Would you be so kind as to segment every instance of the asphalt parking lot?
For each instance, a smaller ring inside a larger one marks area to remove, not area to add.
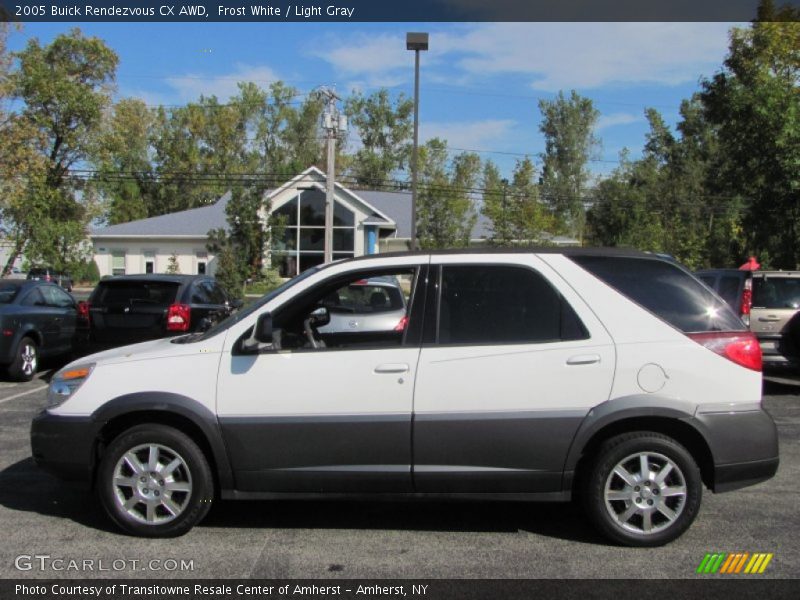
[[[28,433],[30,420],[45,403],[46,372],[25,385],[0,381],[0,578],[69,577],[318,578],[682,578],[726,576],[694,575],[706,552],[774,552],[774,557],[763,577],[791,578],[800,575],[800,384],[766,382],[765,403],[778,424],[781,441],[781,465],[776,479],[754,487],[722,495],[706,493],[699,518],[684,536],[665,548],[633,549],[611,546],[595,534],[574,506],[555,504],[406,502],[218,502],[205,522],[180,539],[148,540],[129,537],[114,530],[90,492],[70,487],[38,470],[30,457]]]

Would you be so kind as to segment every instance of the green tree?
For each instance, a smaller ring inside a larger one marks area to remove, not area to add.
[[[107,200],[106,217],[109,224],[118,224],[151,216],[151,208],[158,202],[159,190],[150,156],[155,124],[155,114],[139,99],[123,99],[115,104],[110,117],[104,124],[94,161],[98,171],[96,179],[98,187]]]
[[[599,114],[590,99],[582,97],[573,90],[568,99],[561,91],[553,101],[540,100],[539,107],[542,117],[540,128],[545,140],[545,151],[542,155],[543,163],[542,185],[544,198],[549,203],[566,233],[582,239],[585,218],[584,206],[591,177],[588,164],[599,146],[599,139],[593,134]]]
[[[168,274],[180,274],[180,269],[178,261],[177,254],[173,253],[169,258],[167,267],[165,271]]]
[[[345,101],[345,112],[349,118],[350,125],[356,129],[361,145],[352,158],[351,170],[357,184],[361,186],[379,185],[390,179],[396,171],[404,168],[408,160],[412,130],[413,101],[400,94],[392,104],[388,90],[382,89],[367,97],[357,92]]]
[[[481,211],[491,224],[492,235],[489,242],[498,246],[509,246],[513,237],[511,231],[511,219],[508,209],[508,181],[502,178],[496,164],[488,159],[484,164],[482,179],[482,204]]]
[[[242,296],[243,285],[246,280],[257,280],[261,278],[264,270],[263,259],[266,251],[270,246],[271,230],[264,221],[264,215],[269,214],[269,206],[266,200],[266,189],[262,183],[248,186],[238,185],[233,188],[226,208],[227,228],[209,231],[208,249],[217,255],[217,267],[215,276],[230,293],[238,297]]]
[[[554,232],[556,223],[548,206],[541,202],[535,167],[530,158],[526,157],[517,161],[513,173],[507,201],[508,211],[510,219],[510,235],[513,243],[524,245],[541,244],[545,242],[544,234]]]
[[[472,230],[477,219],[473,198],[475,185],[480,175],[480,161],[475,154],[462,153],[449,163],[446,142],[438,138],[431,139],[420,149],[419,162],[421,166],[419,177],[419,195],[417,209],[419,247],[426,249],[462,247],[469,245]]]
[[[42,174],[30,173],[22,199],[24,205],[3,214],[12,221],[4,226],[12,230],[12,238],[27,237],[22,250],[32,262],[47,262],[58,268],[67,268],[70,263],[84,259],[87,249],[84,243],[86,226],[95,213],[90,201],[94,196],[91,190],[80,189],[69,171],[92,155],[103,113],[110,103],[111,88],[118,60],[116,54],[97,38],[87,38],[76,28],[69,33],[58,36],[48,46],[42,46],[36,38],[30,40],[24,50],[16,54],[18,68],[9,75],[9,82],[13,96],[24,104],[17,117],[24,122],[23,129],[30,134],[26,147],[35,149],[42,164]]]
[[[729,195],[742,194],[747,201],[743,222],[747,252],[762,255],[767,252],[772,258],[774,267],[796,269],[800,263],[800,243],[798,225],[800,214],[800,98],[800,11],[787,7],[777,10],[771,2],[762,2],[757,20],[749,27],[731,30],[729,51],[721,71],[703,83],[701,97],[706,117],[717,129],[720,143],[730,158],[721,174],[728,187]]]

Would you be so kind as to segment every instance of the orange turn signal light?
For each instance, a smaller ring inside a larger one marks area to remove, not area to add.
[[[69,380],[83,378],[87,377],[92,370],[88,367],[84,367],[66,371],[61,374],[60,378],[64,380]]]

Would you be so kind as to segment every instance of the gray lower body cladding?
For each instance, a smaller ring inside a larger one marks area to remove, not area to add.
[[[238,490],[246,492],[355,493],[535,493],[560,492],[564,458],[584,415],[582,411],[545,412],[531,411],[515,413],[459,413],[408,415],[275,417],[264,418],[244,417],[220,418],[220,424],[232,463]]]

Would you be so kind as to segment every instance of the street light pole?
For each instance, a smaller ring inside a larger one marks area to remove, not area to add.
[[[418,33],[408,32],[406,38],[407,50],[413,50],[415,53],[415,75],[414,98],[414,125],[412,159],[412,179],[411,183],[412,187],[411,212],[411,230],[410,251],[416,250],[417,228],[417,215],[416,211],[417,199],[418,153],[419,104],[419,79],[420,51],[428,51],[428,33]]]

